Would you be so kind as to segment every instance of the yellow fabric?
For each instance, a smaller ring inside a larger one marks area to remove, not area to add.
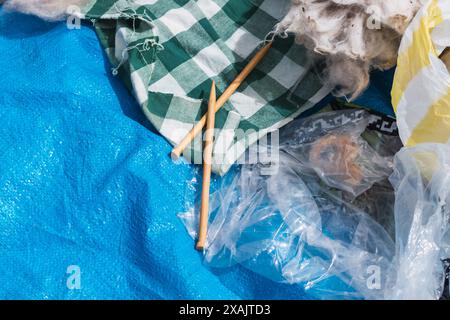
[[[396,79],[394,89],[392,93],[393,103],[395,111],[402,94],[413,77],[417,75],[420,70],[430,64],[429,55],[431,53],[436,56],[436,52],[431,40],[430,32],[432,28],[442,22],[442,14],[438,4],[438,0],[433,0],[427,11],[427,14],[420,21],[420,27],[413,32],[412,43],[405,51],[399,53],[397,64],[398,68],[396,72]]]
[[[436,101],[430,101],[428,105],[422,105],[413,97],[409,96],[404,92],[408,89],[416,94],[422,90],[435,90],[433,83],[424,74],[431,74],[423,71],[428,67],[432,72],[442,66],[447,73],[444,64],[436,66],[436,59],[431,60],[431,57],[439,57],[431,35],[434,28],[444,22],[443,10],[449,11],[447,2],[440,0],[431,0],[418,14],[413,22],[406,32],[400,49],[396,73],[392,90],[392,103],[398,117],[405,117],[398,122],[406,128],[399,127],[401,134],[403,142],[409,146],[424,142],[447,142],[450,138],[450,87],[435,94],[439,97]],[[418,115],[425,114],[421,119],[416,119],[416,126],[410,119],[415,117],[414,113],[406,118],[405,114],[414,112]],[[398,108],[401,103],[408,103],[400,113]],[[449,81],[446,77],[442,82]]]
[[[432,142],[446,143],[450,137],[450,87],[446,95],[431,106],[429,111],[419,124],[415,128],[407,142],[407,146],[412,146],[419,143]]]

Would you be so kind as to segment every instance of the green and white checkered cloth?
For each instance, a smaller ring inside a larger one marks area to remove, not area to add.
[[[223,92],[261,47],[266,37],[282,17],[291,0],[94,0],[78,14],[81,18],[93,20],[100,40],[119,75],[134,94],[147,117],[160,133],[176,146],[205,113],[212,79],[216,81],[218,97]],[[286,124],[301,113],[311,108],[330,91],[311,70],[305,48],[295,44],[293,37],[283,39],[277,38],[268,54],[239,89],[216,115],[216,129],[213,171],[223,175],[248,147],[262,137]],[[198,137],[184,153],[186,158],[195,163],[201,162],[202,138]]]

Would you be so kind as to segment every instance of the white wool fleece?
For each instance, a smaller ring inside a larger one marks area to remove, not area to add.
[[[26,14],[30,14],[38,16],[46,20],[52,21],[61,20],[65,18],[67,14],[66,13],[68,8],[73,5],[77,6],[82,7],[87,4],[91,0],[6,0],[4,6],[6,10],[14,11],[18,11]],[[0,0],[1,4],[2,0]]]
[[[384,70],[392,67],[396,64],[398,47],[403,33],[422,4],[423,0],[291,0],[291,8],[283,20],[277,25],[276,32],[281,34],[286,33],[295,34],[297,42],[303,44],[311,50],[326,57],[327,67],[327,79],[330,84],[339,88],[335,94],[349,96],[353,99],[360,95],[369,83],[369,70],[375,68]]]
[[[393,41],[393,31],[399,36],[394,40],[399,40],[401,35],[420,7],[423,0],[292,0],[292,6],[286,17],[278,25],[277,31],[296,34],[298,42],[303,43],[307,37],[312,43],[314,51],[324,54],[343,54],[355,59],[370,60],[374,56],[367,44],[375,36],[384,41]],[[379,27],[370,24],[371,22],[380,23]],[[381,32],[386,32],[386,36],[377,35]]]

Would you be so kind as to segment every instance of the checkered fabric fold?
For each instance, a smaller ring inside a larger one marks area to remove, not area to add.
[[[285,13],[290,0],[95,0],[82,10],[80,17],[94,22],[99,38],[118,74],[133,93],[148,118],[158,131],[174,145],[179,143],[206,111],[211,81],[216,80],[218,97],[222,93],[261,47],[266,37]],[[239,89],[216,115],[216,127],[213,170],[222,176],[237,159],[243,155],[246,149],[260,138],[286,124],[303,112],[310,109],[330,92],[311,69],[305,48],[294,43],[294,39],[290,37],[285,39],[277,38],[267,56]],[[202,161],[202,139],[200,135],[184,153],[185,158],[196,164]]]

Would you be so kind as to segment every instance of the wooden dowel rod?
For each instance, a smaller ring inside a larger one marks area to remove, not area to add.
[[[443,61],[447,68],[450,73],[450,47],[447,47],[443,52],[440,57],[441,60]]]
[[[198,241],[196,246],[197,250],[202,250],[204,249],[207,233],[207,229],[209,213],[210,180],[211,179],[212,161],[212,154],[215,124],[216,96],[215,83],[213,80],[212,84],[209,101],[207,113],[206,115],[207,119],[203,157],[203,179],[202,183],[201,206],[200,216],[199,233]]]
[[[216,103],[215,108],[215,113],[228,101],[231,96],[240,86],[259,63],[267,54],[273,43],[269,43],[258,52],[251,60],[243,70],[223,93]],[[187,147],[202,130],[206,123],[206,115],[204,115],[198,123],[191,130],[176,147],[172,150],[171,155],[174,160],[178,159]]]

